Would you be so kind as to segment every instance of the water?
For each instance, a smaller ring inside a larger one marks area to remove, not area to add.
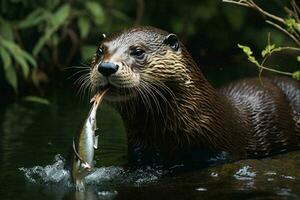
[[[300,150],[260,160],[245,160],[200,170],[169,174],[164,171],[148,168],[141,170],[129,170],[123,167],[127,160],[127,146],[125,134],[120,117],[113,109],[106,105],[101,105],[98,115],[99,139],[100,145],[95,157],[97,161],[95,171],[86,178],[86,191],[82,193],[74,192],[70,182],[69,172],[64,169],[66,156],[74,134],[79,128],[88,111],[89,107],[87,100],[80,101],[72,92],[60,91],[55,91],[49,97],[51,105],[39,104],[20,100],[13,103],[0,105],[0,179],[1,183],[0,194],[0,200],[13,199],[85,199],[89,200],[104,199],[176,199],[286,199],[300,199]]]

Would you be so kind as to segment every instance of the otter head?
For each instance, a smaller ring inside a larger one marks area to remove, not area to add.
[[[176,149],[183,148],[187,149],[204,144],[211,143],[212,147],[217,142],[210,136],[217,136],[224,133],[221,123],[228,123],[222,118],[224,105],[219,102],[217,93],[213,88],[206,80],[197,66],[185,48],[175,35],[159,29],[150,27],[135,27],[102,38],[96,54],[93,59],[90,74],[90,84],[95,92],[104,90],[108,88],[105,98],[110,101],[117,101],[116,106],[122,116],[127,133],[129,144],[137,144],[146,147],[154,148],[158,147],[166,152],[170,152]],[[215,121],[219,121],[215,125],[211,125]],[[225,138],[220,135],[220,139]]]
[[[190,73],[185,73],[190,70],[186,65],[186,59],[190,57],[178,39],[176,35],[151,27],[136,27],[113,34],[107,37],[103,36],[99,45],[95,56],[92,62],[90,77],[92,87],[97,90],[101,90],[105,88],[109,88],[106,98],[109,100],[114,100],[118,101],[127,99],[135,96],[139,93],[159,85],[159,88],[169,88],[169,84],[175,83],[177,84],[181,83],[185,84],[191,81]],[[184,50],[186,55],[181,54]]]

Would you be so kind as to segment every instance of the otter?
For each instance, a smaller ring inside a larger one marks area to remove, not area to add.
[[[184,160],[189,157],[195,157],[205,163],[209,163],[213,160],[236,160],[248,158],[260,158],[287,151],[295,150],[300,148],[300,82],[286,77],[264,78],[249,78],[236,81],[216,90],[206,79],[197,65],[176,35],[160,29],[146,26],[147,27],[133,27],[107,36],[103,35],[96,53],[91,63],[90,78],[90,85],[94,92],[109,89],[105,98],[109,102],[121,113],[127,133],[129,150],[134,154],[138,150],[138,156],[131,156],[139,160],[146,156],[149,152],[160,155],[160,159],[172,161]]]

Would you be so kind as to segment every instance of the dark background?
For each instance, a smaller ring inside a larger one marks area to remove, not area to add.
[[[205,75],[215,87],[232,80],[248,76],[258,76],[257,67],[249,62],[243,52],[237,47],[238,43],[250,46],[257,58],[261,58],[260,53],[265,48],[270,31],[272,43],[278,45],[294,45],[287,37],[264,22],[265,18],[253,10],[234,5],[224,3],[220,0],[105,0],[101,1],[81,0],[0,0],[0,183],[0,200],[25,199],[75,199],[74,193],[70,187],[68,175],[63,168],[64,162],[58,158],[67,158],[67,152],[87,115],[90,106],[87,96],[77,95],[79,84],[74,82],[89,69],[89,58],[95,53],[100,34],[104,33],[109,34],[120,29],[136,25],[149,25],[161,28],[177,34],[189,51]],[[300,195],[300,155],[298,151],[260,160],[245,160],[205,169],[182,173],[173,176],[162,176],[162,171],[154,169],[127,171],[117,166],[124,166],[127,162],[127,138],[121,118],[115,110],[107,104],[99,106],[98,119],[99,148],[96,153],[96,173],[89,180],[87,192],[83,199],[223,199],[299,199]],[[281,52],[273,55],[266,65],[270,67],[277,67],[284,71],[292,72],[300,68],[294,56]],[[289,0],[254,0],[265,10],[282,17],[286,16],[283,7],[289,4]]]
[[[10,63],[5,66],[5,58],[1,53],[0,72],[0,84],[1,100],[9,101],[13,98],[30,95],[39,96],[46,96],[52,88],[63,87],[77,91],[79,86],[73,83],[79,78],[82,73],[74,74],[80,70],[74,66],[88,66],[89,58],[94,54],[100,33],[108,34],[121,29],[135,25],[149,25],[161,28],[177,34],[186,46],[206,76],[216,86],[241,77],[257,75],[257,70],[255,66],[248,63],[246,57],[237,46],[238,43],[250,46],[255,53],[259,54],[267,42],[268,33],[271,32],[272,42],[278,45],[290,44],[287,37],[264,22],[264,17],[253,10],[235,5],[224,3],[220,0],[187,0],[183,1],[165,0],[129,0],[123,1],[113,0],[99,1],[61,0],[3,0],[0,4],[0,34],[1,40],[8,41],[27,53],[27,57],[14,47],[11,51],[5,48],[10,58]],[[282,17],[285,15],[283,7],[289,5],[289,0],[261,0],[256,3],[270,12]],[[286,66],[288,61],[278,54],[275,58],[277,64]],[[32,58],[37,63],[33,64],[28,58]]]

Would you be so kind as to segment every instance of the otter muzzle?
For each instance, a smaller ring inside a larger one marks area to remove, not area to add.
[[[103,62],[99,64],[98,69],[98,70],[102,75],[107,77],[117,72],[119,68],[119,66],[118,65],[111,62]]]

